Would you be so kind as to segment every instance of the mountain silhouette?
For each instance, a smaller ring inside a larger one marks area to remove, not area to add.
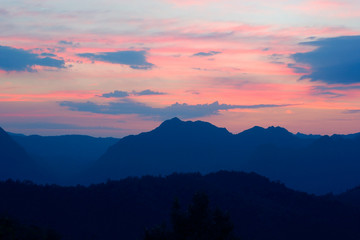
[[[311,193],[324,194],[331,192],[340,193],[360,184],[360,133],[344,135],[321,136],[317,135],[293,134],[281,127],[273,127],[263,128],[257,126],[237,134],[232,134],[224,128],[217,127],[207,122],[199,121],[182,121],[178,117],[165,121],[152,131],[125,137],[119,140],[111,138],[95,138],[77,135],[50,137],[11,135],[25,149],[35,161],[45,176],[42,183],[52,183],[69,185],[99,183],[111,179],[118,179],[130,176],[157,175],[166,175],[175,172],[183,173],[190,172],[208,173],[223,170],[228,170],[256,172],[273,180],[278,180],[295,189]],[[25,151],[19,150],[7,155],[17,159],[28,159],[29,157],[15,157]],[[12,171],[20,172],[27,168],[18,165],[18,170],[13,163]],[[2,176],[8,176],[9,171],[4,171]],[[35,178],[26,177],[34,182]]]
[[[261,145],[268,144],[285,147],[295,146],[297,147],[305,145],[310,142],[303,139],[300,139],[295,135],[291,133],[287,130],[285,128],[277,127],[272,126],[267,128],[266,129],[258,126],[252,128],[244,131],[235,135],[236,141],[239,145],[240,142],[243,146],[254,147]]]
[[[9,178],[18,179],[32,179],[37,178],[36,173],[37,170],[35,162],[29,156],[24,149],[20,146],[0,127],[0,179],[4,180]]]
[[[203,139],[208,137],[215,138],[223,138],[233,135],[224,128],[220,128],[215,126],[210,123],[201,121],[183,121],[176,117],[165,121],[158,127],[149,133],[154,136],[159,135],[163,137],[170,137],[173,139],[185,140],[182,138],[186,138],[188,140],[199,138]]]
[[[241,170],[244,166],[244,161],[250,153],[250,150],[261,144],[284,141],[286,144],[295,142],[298,139],[286,130],[278,127],[265,129],[259,127],[255,127],[244,132],[236,135],[229,132],[224,128],[219,128],[209,123],[201,121],[182,121],[177,118],[173,118],[164,122],[154,130],[134,136],[129,136],[122,139],[108,150],[95,164],[93,168],[94,172],[89,173],[92,176],[98,176],[100,180],[105,180],[109,178],[122,178],[128,176],[133,176],[167,174],[174,172],[187,172],[192,171],[209,172],[222,169],[235,170]]]
[[[200,121],[193,122],[189,121],[184,122],[177,118],[173,118],[164,122],[154,130],[134,136],[133,135],[122,138],[113,146],[97,161],[89,174],[91,176],[97,176],[100,181],[110,178],[116,179],[131,176],[169,174],[173,172],[180,172],[203,171],[208,172],[214,169],[220,169],[223,162],[222,155],[228,146],[233,135],[224,128],[219,128],[209,123]]]
[[[254,171],[262,175],[269,177],[273,180],[279,180],[291,187],[300,190],[320,194],[331,192],[341,192],[360,184],[360,162],[358,158],[360,151],[360,141],[356,134],[351,137],[336,135],[331,136],[295,135],[280,127],[271,127],[267,128],[255,127],[234,135],[223,128],[219,128],[209,123],[200,121],[182,121],[176,117],[164,122],[157,128],[149,132],[125,137],[113,146],[97,161],[89,172],[86,181],[94,182],[123,178],[129,176],[156,175],[169,174],[173,172],[189,172],[198,171],[202,173],[207,173],[222,170],[229,170]]]

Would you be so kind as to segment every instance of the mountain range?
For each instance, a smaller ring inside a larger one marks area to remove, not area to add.
[[[280,127],[270,127],[266,129],[259,127],[255,127],[237,134],[232,134],[223,128],[219,128],[206,122],[197,121],[193,122],[189,121],[185,122],[175,118],[164,122],[157,128],[149,132],[123,138],[110,148],[100,159],[96,161],[89,175],[97,177],[97,181],[103,181],[108,178],[116,179],[131,176],[171,174],[173,172],[189,172],[198,171],[202,173],[208,173],[220,170],[254,171],[273,180],[278,180],[295,189],[313,193],[322,194],[330,192],[341,192],[360,184],[360,138],[359,134],[343,136],[339,135],[327,136],[300,136],[289,132],[285,129]]]
[[[324,136],[316,135],[293,134],[281,127],[271,127],[267,128],[255,127],[237,134],[232,134],[224,128],[219,128],[209,123],[200,121],[181,121],[178,117],[163,122],[159,127],[151,131],[118,139],[108,138],[93,138],[85,136],[63,136],[51,137],[27,136],[11,134],[12,139],[3,131],[0,135],[6,136],[7,141],[17,145],[25,155],[17,158],[37,166],[45,174],[52,171],[51,175],[38,183],[52,183],[69,185],[99,183],[111,179],[119,179],[131,176],[156,175],[166,175],[176,172],[180,173],[193,172],[208,173],[223,170],[229,170],[255,172],[270,178],[284,183],[291,188],[311,193],[322,194],[330,192],[338,193],[343,192],[360,184],[360,134]],[[1,175],[2,179],[6,177],[16,178],[21,175],[14,174]],[[2,165],[6,167],[5,161],[14,161],[2,159]],[[9,151],[8,156],[13,154]],[[8,150],[4,149],[3,154]],[[7,172],[13,173],[13,170]]]

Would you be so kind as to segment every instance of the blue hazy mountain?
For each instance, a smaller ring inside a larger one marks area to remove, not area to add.
[[[35,162],[20,145],[15,142],[1,127],[0,129],[0,179],[2,180],[10,178],[15,179],[38,179],[38,175],[39,173]]]
[[[217,127],[209,123],[198,121],[181,121],[178,117],[164,122],[157,128],[151,131],[134,136],[125,137],[112,147],[94,164],[93,168],[88,174],[94,182],[103,181],[109,178],[116,179],[131,176],[169,174],[173,172],[187,172],[198,171],[202,173],[207,173],[220,170],[235,170],[254,171],[262,175],[269,177],[273,180],[279,180],[293,188],[304,191],[321,194],[329,192],[341,192],[360,184],[360,137],[356,134],[348,137],[339,135],[330,136],[295,135],[280,127],[270,127],[265,129],[260,127],[254,127],[238,134],[231,134],[226,129]]]
[[[270,181],[266,178],[253,173],[233,172],[222,171],[202,176],[198,174],[175,174],[165,177],[156,177],[148,176],[140,178],[129,178],[118,181],[111,181],[86,187],[81,186],[71,187],[60,187],[55,185],[41,186],[33,184],[9,181],[0,182],[0,214],[5,213],[27,224],[42,226],[53,229],[62,235],[64,240],[87,239],[127,240],[142,239],[145,228],[150,228],[157,224],[168,223],[173,201],[176,197],[183,210],[188,206],[193,195],[199,191],[208,194],[211,207],[217,207],[223,211],[228,212],[233,223],[236,234],[242,239],[262,240],[266,239],[287,240],[317,240],[321,239],[332,240],[344,239],[349,240],[360,240],[360,210],[340,202],[333,196],[317,196],[291,190],[282,184]]]
[[[98,138],[82,135],[45,136],[34,135],[26,136],[27,135],[8,133],[33,159],[35,159],[38,165],[42,166],[44,171],[51,173],[52,178],[51,182],[59,184],[76,184],[77,175],[85,169],[103,154],[104,154],[109,147],[116,143],[120,139],[112,138]]]

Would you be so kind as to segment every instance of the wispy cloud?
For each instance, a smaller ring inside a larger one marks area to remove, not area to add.
[[[136,92],[138,91],[132,91],[132,94],[138,96],[153,95],[164,95],[167,93],[155,91],[148,89],[145,90],[141,91]]]
[[[119,98],[128,97],[129,95],[129,93],[125,91],[114,90],[116,91],[113,92],[105,93],[101,95],[101,97],[108,98]]]
[[[61,40],[57,43],[61,44],[66,45],[73,45],[73,42],[72,41]]]
[[[115,90],[114,92],[105,93],[101,95],[101,97],[108,98],[122,98],[127,97],[131,95],[136,96],[140,96],[157,95],[164,95],[167,93],[155,91],[148,89],[145,90],[141,91],[131,91],[131,92]]]
[[[58,44],[63,45],[65,45],[73,47],[79,47],[80,45],[79,43],[75,43],[72,41],[60,40],[58,43]]]
[[[295,64],[291,64],[291,63],[287,65],[289,69],[290,68],[293,69],[294,72],[297,73],[309,73],[309,70],[301,66]]]
[[[94,113],[118,115],[127,114],[135,114],[162,119],[167,119],[173,117],[180,117],[186,119],[215,115],[219,114],[221,110],[240,109],[249,109],[272,108],[283,107],[290,106],[287,104],[280,105],[274,104],[240,105],[219,104],[217,101],[210,104],[202,104],[192,105],[184,103],[183,104],[177,103],[171,105],[163,108],[155,108],[142,103],[133,101],[129,99],[124,99],[123,101],[117,102],[111,102],[107,104],[99,104],[92,102],[76,102],[66,101],[60,102],[60,106],[67,107],[73,111],[90,112]]]
[[[146,58],[147,51],[117,51],[115,52],[111,52],[89,53],[84,53],[76,54],[81,57],[90,59],[90,60],[95,61],[110,62],[108,63],[127,65],[134,69],[141,69],[145,70],[150,69],[154,66],[153,64],[148,62]]]
[[[8,15],[9,13],[6,9],[0,8],[0,15]]]
[[[29,72],[36,71],[32,68],[35,66],[42,66],[58,68],[65,68],[65,64],[64,60],[60,60],[53,57],[56,55],[39,54],[33,53],[29,51],[22,49],[15,48],[7,46],[0,46],[0,69],[10,72],[11,71],[27,71]]]
[[[50,122],[2,122],[1,125],[7,128],[26,129],[41,129],[56,130],[60,130],[64,129],[69,130],[83,129],[96,130],[119,130],[119,128],[108,127],[102,126],[87,126],[71,124],[62,123]]]
[[[350,109],[352,110],[348,110],[344,111],[344,113],[349,114],[356,114],[360,113],[360,109]]]
[[[199,52],[192,55],[192,56],[203,57],[207,57],[216,55],[221,53],[223,52],[215,51],[211,51],[207,52]]]

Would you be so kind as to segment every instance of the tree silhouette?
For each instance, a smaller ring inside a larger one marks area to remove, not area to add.
[[[186,211],[182,211],[178,199],[174,201],[171,213],[171,218],[172,230],[167,230],[164,224],[145,231],[145,235],[144,240],[237,240],[239,239],[233,235],[233,225],[230,220],[229,214],[223,212],[217,208],[213,210],[209,207],[209,201],[208,196],[204,193],[196,193],[193,197],[192,202]]]
[[[8,217],[0,217],[0,239],[3,240],[60,240],[61,236],[56,232],[54,230],[41,228],[37,226],[31,225],[26,225],[22,224],[15,220]]]

